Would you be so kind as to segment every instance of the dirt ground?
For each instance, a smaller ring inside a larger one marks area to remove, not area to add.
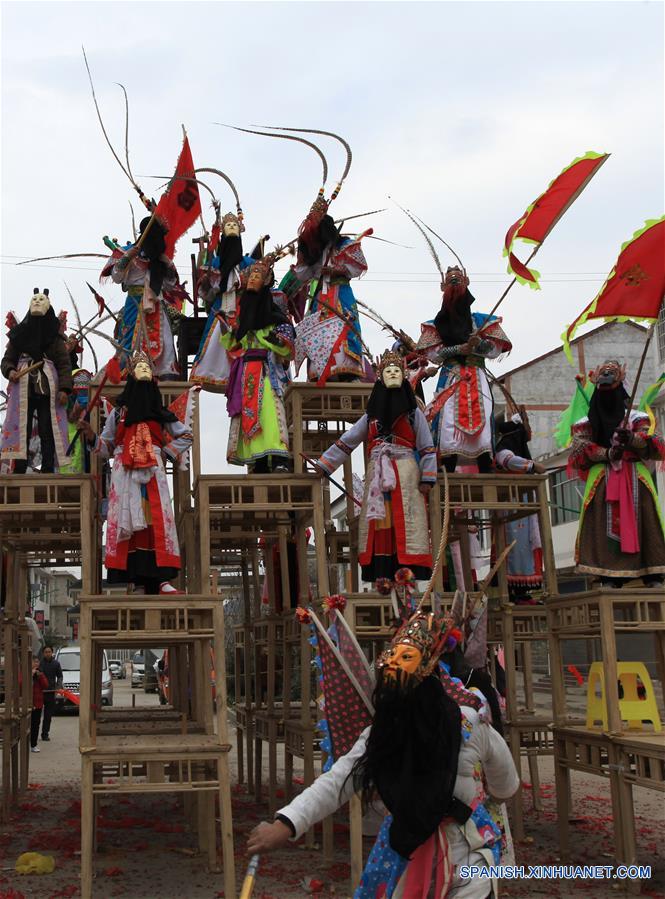
[[[54,717],[50,743],[40,743],[41,753],[31,755],[31,785],[8,825],[0,831],[0,899],[79,897],[79,863],[80,833],[78,719],[74,714]],[[98,823],[99,835],[95,897],[129,897],[136,899],[213,899],[224,896],[222,875],[205,872],[203,860],[197,857],[195,836],[184,828],[180,802],[166,794],[162,796],[114,798],[104,802]],[[257,899],[294,899],[311,895],[349,897],[348,829],[341,813],[334,825],[335,854],[332,865],[324,865],[320,851],[293,846],[262,859],[253,896]],[[604,779],[573,774],[574,821],[571,825],[572,863],[612,865],[613,840],[609,786]],[[652,865],[652,880],[641,885],[641,896],[665,897],[665,803],[659,793],[638,788],[634,790],[639,863]],[[527,841],[516,845],[517,864],[552,864],[558,861],[555,797],[552,760],[544,757],[540,762],[543,812],[534,811],[529,789],[525,792]],[[514,897],[548,896],[554,899],[621,896],[621,885],[611,881],[521,881],[502,883],[501,896]],[[238,890],[246,867],[245,842],[251,828],[266,817],[265,804],[257,805],[242,786],[236,784],[232,790]],[[27,850],[53,855],[57,863],[53,875],[20,876],[13,871],[17,857]],[[138,704],[156,702],[155,697],[131,690],[126,681],[115,681],[115,704],[129,705],[132,691]]]

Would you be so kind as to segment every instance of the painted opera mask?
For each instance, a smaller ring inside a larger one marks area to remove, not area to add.
[[[382,672],[384,677],[401,680],[413,679],[420,681],[429,675],[436,667],[446,636],[445,621],[441,615],[419,610],[412,615],[398,630],[393,639],[389,648],[384,651],[377,662],[377,668]]]
[[[615,360],[607,360],[590,373],[590,379],[595,385],[597,389],[604,391],[615,389],[622,383],[626,375],[626,370],[625,365],[621,365],[619,361]]]

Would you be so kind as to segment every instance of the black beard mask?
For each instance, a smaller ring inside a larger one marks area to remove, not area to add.
[[[160,258],[166,251],[165,231],[158,222],[154,220],[141,246],[139,255],[150,261],[150,288],[156,295],[160,293],[165,276],[169,269],[169,265]],[[150,221],[150,217],[145,217],[140,224],[140,236],[142,236]]]
[[[243,250],[241,236],[226,236],[222,235],[216,252],[219,258],[220,264],[220,293],[224,293],[227,288],[228,279],[231,272],[235,267],[239,265],[243,258]]]
[[[393,817],[390,833],[390,844],[395,851],[406,859],[434,833],[449,810],[453,797],[461,740],[461,713],[459,707],[446,693],[438,677],[432,675],[418,683],[412,676],[397,680],[384,677],[380,671],[374,696],[375,714],[364,755],[354,766],[353,775],[357,785],[361,786],[366,803],[377,792]]]
[[[161,394],[157,385],[154,381],[138,381],[130,373],[127,377],[126,386],[117,399],[117,407],[126,407],[125,424],[127,426],[153,420],[162,424],[177,421],[177,416],[163,405]]]
[[[44,315],[34,315],[29,312],[22,321],[13,327],[8,334],[8,339],[20,352],[29,356],[35,361],[43,360],[45,350],[54,342],[59,335],[60,324],[51,306]]]
[[[367,409],[368,419],[376,419],[379,423],[379,430],[382,435],[387,436],[391,434],[394,423],[400,416],[416,409],[417,403],[413,390],[406,377],[399,388],[387,388],[381,379],[376,382],[369,399]]]
[[[441,307],[434,320],[434,324],[444,346],[455,346],[466,342],[473,330],[473,321],[471,313],[471,306],[475,299],[467,288],[461,291],[461,295],[447,299],[444,291],[444,300]]]
[[[611,389],[600,389],[597,385],[590,400],[588,416],[592,431],[592,437],[594,442],[601,446],[610,448],[614,432],[621,424],[625,417],[628,398],[629,397],[622,383]]]
[[[332,217],[326,214],[322,218],[315,231],[310,230],[299,239],[298,246],[299,261],[311,266],[320,261],[325,251],[332,246],[337,246],[340,239],[340,233],[336,226]]]
[[[275,304],[269,287],[265,286],[258,291],[245,290],[241,297],[238,324],[235,335],[237,341],[241,341],[249,331],[255,332],[268,327],[288,323],[288,320]]]

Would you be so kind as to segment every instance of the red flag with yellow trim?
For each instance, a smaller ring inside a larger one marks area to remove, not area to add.
[[[588,151],[584,156],[577,158],[552,181],[546,191],[531,204],[521,218],[510,227],[506,235],[503,255],[508,257],[508,272],[516,277],[519,282],[528,284],[532,289],[540,289],[539,281],[540,275],[536,270],[530,269],[514,255],[513,248],[516,240],[521,240],[538,248],[543,242],[552,229],[589,182],[593,176],[610,155]]]
[[[155,215],[166,222],[169,230],[165,237],[166,247],[166,253],[172,260],[175,250],[175,246],[178,240],[193,224],[201,212],[201,205],[198,184],[191,179],[195,178],[193,160],[188,140],[186,136],[183,145],[177,164],[175,173],[155,210]]]
[[[578,328],[588,320],[601,319],[612,321],[639,320],[653,322],[657,320],[665,295],[665,215],[659,219],[649,220],[622,247],[618,258],[599,293],[562,335],[565,353],[571,362],[570,342]]]

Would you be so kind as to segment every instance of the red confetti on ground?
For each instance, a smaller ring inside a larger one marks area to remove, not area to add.
[[[79,892],[79,886],[75,884],[70,885],[65,887],[64,888],[53,893],[49,897],[49,899],[60,899],[61,896],[64,899],[74,896]]]
[[[152,825],[155,832],[162,833],[180,833],[184,832],[184,826],[179,824],[174,825],[159,821],[157,821]]]
[[[111,867],[104,870],[104,875],[108,877],[113,877],[122,876],[124,873],[123,869],[116,867]]]

